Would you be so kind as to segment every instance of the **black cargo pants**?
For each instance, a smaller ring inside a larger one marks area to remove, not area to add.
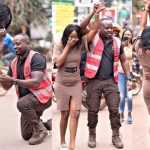
[[[39,122],[40,118],[42,115],[45,109],[49,108],[51,106],[52,102],[50,99],[47,103],[44,104],[40,103],[38,99],[31,93],[19,99],[17,103],[17,107],[18,109],[21,113],[21,120],[20,124],[21,128],[21,134],[24,140],[28,140],[32,137],[33,131],[33,124],[37,124]]]
[[[91,128],[95,128],[98,122],[98,113],[99,111],[102,94],[104,95],[109,112],[109,117],[111,125],[111,129],[119,129],[121,125],[120,120],[120,116],[118,108],[119,106],[120,97],[119,93],[118,86],[115,82],[113,78],[105,80],[93,79],[88,81],[87,90],[87,103],[89,108],[88,113],[88,127]]]

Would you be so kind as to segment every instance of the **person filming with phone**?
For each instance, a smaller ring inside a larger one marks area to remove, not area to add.
[[[127,36],[122,37],[122,40],[121,40],[124,47],[128,46],[129,44],[129,37]]]
[[[124,115],[125,101],[127,98],[128,109],[128,113],[127,122],[128,124],[132,124],[132,118],[131,114],[132,110],[132,91],[126,87],[127,80],[131,80],[132,58],[132,30],[130,29],[125,29],[122,35],[121,41],[124,48],[124,51],[129,64],[130,70],[130,77],[131,78],[127,79],[125,74],[121,66],[121,64],[119,64],[118,71],[119,80],[118,84],[120,93],[120,101],[119,105],[120,117],[120,122],[122,123],[124,120]]]

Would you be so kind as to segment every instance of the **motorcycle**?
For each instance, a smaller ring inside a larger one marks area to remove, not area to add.
[[[136,57],[133,55],[132,68],[132,95],[134,96],[138,95],[142,88],[142,73],[143,75],[142,69],[140,65],[137,66],[137,63],[139,63]],[[137,67],[139,67],[138,70],[139,70],[137,73]]]

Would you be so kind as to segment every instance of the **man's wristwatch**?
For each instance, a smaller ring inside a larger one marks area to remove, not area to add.
[[[17,85],[17,80],[15,79],[13,79],[12,83],[13,85]]]

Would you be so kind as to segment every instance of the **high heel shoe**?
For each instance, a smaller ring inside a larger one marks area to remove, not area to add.
[[[65,143],[63,144],[60,145],[60,150],[68,150],[67,146]]]

